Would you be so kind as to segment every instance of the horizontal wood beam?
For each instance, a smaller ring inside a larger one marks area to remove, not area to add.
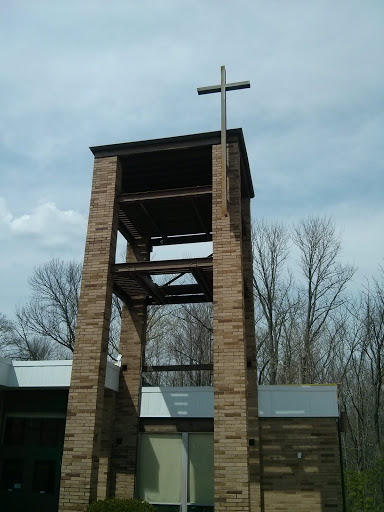
[[[180,235],[168,236],[165,244],[164,241],[161,237],[154,237],[150,238],[150,244],[153,246],[171,245],[193,243],[198,243],[210,241],[212,240],[212,234],[213,233],[209,232],[207,237],[207,233],[201,234]]]
[[[147,373],[151,372],[174,371],[192,371],[209,370],[213,370],[213,363],[207,363],[205,364],[181,365],[165,365],[157,366],[143,365],[142,371]]]
[[[162,293],[167,296],[178,295],[192,295],[202,293],[201,287],[197,284],[182,284],[178,285],[165,285],[159,287]]]
[[[130,275],[134,272],[144,272],[150,275],[177,273],[183,272],[187,273],[191,272],[196,268],[209,270],[213,268],[213,262],[212,257],[208,258],[198,258],[173,260],[151,261],[128,263],[123,263],[112,265],[112,271],[114,275],[118,276]]]
[[[196,187],[190,187],[174,189],[158,190],[154,191],[137,193],[121,194],[118,199],[119,204],[124,205],[138,202],[159,200],[186,197],[194,197],[212,195],[212,186],[198,186]]]
[[[195,295],[167,296],[167,304],[170,305],[186,304],[205,303],[210,302],[204,294],[199,295]],[[160,305],[160,303],[153,298],[149,298],[145,301],[147,305]]]

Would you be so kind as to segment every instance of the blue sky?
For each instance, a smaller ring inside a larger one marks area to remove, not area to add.
[[[228,128],[243,127],[256,195],[253,204],[253,216],[290,222],[308,215],[332,215],[343,234],[343,259],[358,266],[356,285],[376,271],[384,256],[384,203],[382,199],[384,184],[384,68],[382,64],[384,43],[384,1],[255,0],[187,2],[182,0],[102,1],[2,0],[0,7],[0,64],[0,312],[12,316],[13,308],[28,298],[27,280],[34,267],[54,257],[80,260],[83,254],[92,174],[91,146],[187,134],[220,129],[219,95],[197,96],[196,87],[219,83],[220,65],[226,64],[228,81],[251,80],[251,89],[228,93]]]

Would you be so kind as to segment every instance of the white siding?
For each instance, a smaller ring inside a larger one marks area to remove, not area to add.
[[[46,361],[11,361],[0,358],[0,386],[16,388],[69,388],[72,368],[72,361],[68,360]],[[119,375],[120,367],[108,362],[106,371],[105,386],[110,389],[118,392]]]

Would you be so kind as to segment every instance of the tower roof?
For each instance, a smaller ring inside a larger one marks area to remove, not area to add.
[[[153,190],[202,186],[211,184],[212,170],[211,172],[212,157],[211,146],[220,144],[221,131],[188,135],[91,147],[92,152],[96,158],[119,156],[123,169],[123,189],[127,192],[147,192]],[[237,142],[240,150],[242,184],[241,182],[242,195],[250,198],[254,197],[254,193],[246,148],[242,128],[227,130],[227,143]]]

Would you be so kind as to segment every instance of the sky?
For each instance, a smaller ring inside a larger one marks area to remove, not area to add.
[[[14,308],[29,299],[28,279],[35,267],[54,258],[82,261],[90,196],[93,158],[88,147],[220,130],[220,95],[198,96],[195,88],[220,83],[220,65],[226,65],[228,82],[250,80],[251,89],[227,93],[228,128],[243,127],[255,192],[252,208],[253,217],[292,223],[311,214],[332,216],[343,237],[343,261],[357,265],[356,286],[375,273],[384,260],[384,144],[384,65],[384,2],[380,0],[357,1],[351,0],[207,0],[194,2],[181,0],[65,0],[0,0],[0,312],[12,318]]]

